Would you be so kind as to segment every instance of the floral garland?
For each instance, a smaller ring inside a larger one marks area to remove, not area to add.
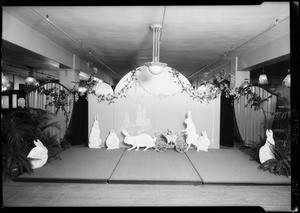
[[[209,81],[203,81],[199,88],[196,90],[190,85],[192,84],[187,84],[180,80],[178,70],[173,69],[168,72],[172,73],[173,77],[177,79],[176,83],[180,84],[182,88],[182,92],[187,92],[191,98],[195,99],[201,102],[208,102],[216,98],[220,93],[224,92],[226,98],[230,98],[233,100],[239,100],[240,96],[245,96],[248,98],[248,102],[246,106],[250,105],[252,107],[256,110],[260,109],[261,104],[269,99],[271,96],[263,99],[257,94],[252,91],[250,85],[244,88],[240,87],[230,88],[229,83],[235,81],[234,76],[228,75],[223,71],[220,73],[214,74]],[[204,78],[207,76],[208,72],[204,74]]]
[[[238,100],[242,96],[246,96],[248,99],[246,106],[250,104],[251,107],[254,107],[254,110],[258,110],[263,102],[268,100],[271,96],[263,99],[251,90],[251,86],[230,88],[229,84],[234,81],[234,76],[230,75],[226,75],[225,71],[213,75],[209,81],[203,81],[197,90],[193,88],[191,84],[183,82],[180,78],[180,72],[175,69],[168,70],[176,80],[173,82],[180,85],[182,89],[181,93],[185,92],[194,100],[207,103],[212,100],[218,97],[218,95],[224,92],[226,98],[230,98],[233,100]],[[67,110],[68,103],[67,102],[67,96],[74,93],[75,101],[84,96],[88,98],[87,94],[92,94],[96,96],[98,102],[106,101],[113,104],[115,100],[126,97],[126,93],[133,86],[133,82],[137,81],[137,72],[141,71],[141,67],[131,71],[130,77],[125,80],[125,85],[119,92],[105,95],[106,94],[97,95],[94,87],[100,82],[94,77],[96,72],[90,75],[89,79],[85,82],[74,82],[75,84],[73,88],[69,91],[63,90],[59,90],[56,88],[45,89],[44,87],[32,86],[27,88],[27,92],[29,92],[37,90],[40,94],[45,94],[48,101],[52,96],[52,101],[47,104],[49,106],[56,106],[56,114],[61,109],[68,119],[69,112]],[[208,72],[203,75],[206,77]]]
[[[201,102],[209,102],[209,101],[214,99],[218,97],[216,96],[221,93],[220,89],[212,84],[206,84],[204,81],[205,88],[202,89],[204,90],[195,90],[192,86],[191,84],[187,84],[182,81],[179,77],[179,73],[177,70],[173,69],[169,70],[169,71],[177,81],[174,81],[174,83],[181,85],[182,89],[182,93],[185,92],[193,99],[194,99]]]
[[[68,91],[64,89],[52,88],[47,89],[42,86],[36,85],[27,85],[25,89],[26,89],[26,93],[35,92],[36,90],[39,94],[47,96],[46,97],[47,102],[45,105],[46,110],[48,106],[55,106],[56,110],[55,109],[55,114],[57,114],[60,109],[61,109],[66,117],[66,124],[69,120],[69,116],[70,112],[67,108],[69,105],[67,100],[71,92]],[[50,98],[52,98],[51,101],[50,100],[49,102]]]
[[[99,81],[95,80],[94,74],[91,74],[91,75],[84,85],[81,86],[85,89],[83,90],[78,90],[80,83],[75,82],[75,86],[71,89],[71,92],[74,93],[75,97],[75,101],[78,101],[79,96],[86,96],[86,98],[88,98],[87,94],[92,94],[96,96],[98,102],[104,101],[108,101],[110,105],[110,103],[114,103],[114,100],[126,97],[126,92],[131,88],[133,84],[132,83],[137,80],[136,73],[136,72],[141,70],[138,68],[136,69],[131,71],[131,75],[129,79],[126,79],[124,87],[118,92],[116,93],[105,95],[97,95],[95,90],[94,89],[98,82]]]
[[[212,100],[218,97],[218,95],[224,92],[226,98],[230,98],[233,100],[238,100],[242,96],[246,96],[248,99],[248,103],[246,106],[250,104],[251,107],[254,107],[254,110],[258,110],[263,102],[268,100],[271,96],[264,99],[262,98],[251,90],[251,86],[245,87],[246,88],[240,87],[230,88],[229,84],[235,80],[233,75],[226,75],[225,71],[213,75],[209,81],[203,81],[199,88],[197,90],[193,88],[191,84],[188,84],[182,81],[179,77],[180,72],[175,69],[168,70],[176,80],[174,83],[180,84],[182,89],[181,93],[185,92],[194,100],[207,103]],[[78,90],[80,83],[77,83],[71,91],[75,96],[75,101],[77,101],[80,96],[86,96],[88,94],[92,94],[98,97],[97,98],[98,102],[107,101],[113,104],[115,99],[126,97],[126,93],[132,86],[134,81],[138,81],[137,80],[136,72],[141,71],[141,67],[131,71],[131,76],[127,79],[126,79],[124,87],[117,93],[105,95],[96,95],[94,88],[98,82],[94,77],[94,74],[92,74],[83,86],[83,90]],[[203,75],[206,77],[208,72]]]

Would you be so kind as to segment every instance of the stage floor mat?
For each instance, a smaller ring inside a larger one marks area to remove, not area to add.
[[[57,182],[107,182],[107,181],[112,173],[125,150],[123,149],[116,149],[107,151],[105,148],[97,149],[91,149],[87,147],[81,146],[73,146],[59,154],[61,159],[62,160],[57,159],[53,160],[49,163],[47,163],[42,167],[34,170],[34,173],[31,174],[25,173],[15,179],[15,181],[34,181]]]
[[[118,183],[161,184],[191,184],[195,185],[204,184],[238,184],[289,185],[291,180],[283,176],[277,176],[268,172],[258,169],[259,165],[256,161],[250,161],[250,156],[235,148],[225,149],[209,149],[208,152],[198,151],[191,149],[185,153],[179,153],[172,149],[170,149],[165,152],[156,152],[152,149],[145,151],[141,149],[138,151],[133,150],[129,151],[123,148],[113,150],[99,149],[93,149],[83,146],[73,146],[64,151],[59,154],[61,160],[57,159],[45,164],[42,168],[35,169],[33,174],[25,173],[13,180],[16,181],[56,182]]]
[[[206,152],[202,151],[196,152],[196,150],[191,149],[185,153],[200,175],[202,179],[204,184],[270,184],[274,185],[276,184],[281,185],[290,184],[290,179],[284,176],[279,176],[272,174],[269,172],[258,169],[259,163],[254,161],[250,161],[250,156],[244,153],[236,148],[232,148],[228,149],[210,149]]]
[[[156,152],[151,149],[144,151],[141,150],[137,151],[133,150],[129,151],[125,151],[119,163],[108,181],[110,183],[141,183],[172,184],[176,183],[185,184],[192,184],[197,185],[202,184],[202,180],[197,172],[193,167],[186,155],[183,153],[179,153],[174,150],[166,150],[166,152]]]

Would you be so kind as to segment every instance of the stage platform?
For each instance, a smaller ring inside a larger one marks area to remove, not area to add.
[[[200,151],[196,152],[193,148],[185,153],[179,153],[172,149],[162,152],[156,152],[152,149],[145,151],[140,150],[138,151],[133,150],[129,151],[123,148],[114,150],[98,149],[92,149],[82,146],[73,146],[60,153],[61,160],[57,159],[45,164],[42,168],[35,169],[33,174],[26,173],[14,179],[15,181],[48,182],[70,182],[103,183],[115,184],[120,183],[157,184],[191,184],[195,185],[204,184],[243,184],[247,185],[251,184],[264,185],[290,185],[290,179],[283,176],[278,176],[258,169],[259,163],[249,160],[249,156],[235,148],[219,149],[211,149],[207,152]]]

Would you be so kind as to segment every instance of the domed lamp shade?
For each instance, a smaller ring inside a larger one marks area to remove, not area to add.
[[[84,86],[86,86],[86,82],[81,82],[83,81],[79,82],[77,89],[77,91],[81,93],[85,93],[87,90],[88,89]]]
[[[151,73],[155,75],[162,73],[162,72],[167,65],[168,64],[159,62],[160,46],[160,40],[161,30],[162,26],[159,24],[155,24],[150,26],[153,30],[153,53],[152,58],[153,58],[152,62],[149,62],[145,63],[145,66],[147,66],[150,72]]]
[[[96,84],[94,88],[95,92],[96,95],[99,96],[103,96],[103,95],[105,96],[110,94],[111,96],[114,92],[110,85],[106,83],[99,79],[97,84]]]
[[[198,93],[202,95],[204,95],[206,92],[207,88],[205,84],[203,84],[199,86],[197,90]]]
[[[144,64],[148,67],[148,68],[151,73],[155,75],[157,75],[161,73],[162,73],[163,69],[167,66],[167,64],[158,62],[148,62]]]
[[[35,78],[32,77],[32,72],[29,72],[29,76],[25,79],[25,84],[28,85],[36,85],[37,82]]]
[[[283,83],[285,86],[289,88],[290,86],[291,81],[290,74],[289,72],[285,78],[284,77]],[[290,71],[289,69],[288,72]]]
[[[259,82],[259,84],[263,85],[268,84],[268,80],[267,76],[264,72],[264,68],[263,66],[262,75],[261,73],[258,80]]]
[[[78,92],[83,93],[85,93],[87,90],[85,87],[81,86],[78,87]]]
[[[259,77],[259,84],[263,85],[268,84],[268,79],[266,74],[261,74]]]

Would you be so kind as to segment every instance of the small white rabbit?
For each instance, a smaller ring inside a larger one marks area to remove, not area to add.
[[[47,162],[48,158],[48,150],[38,138],[37,141],[33,141],[36,147],[33,148],[29,153],[27,157],[28,158],[32,158],[31,161],[31,165],[33,169],[36,169],[41,167]]]
[[[101,144],[100,131],[98,119],[98,115],[95,115],[95,119],[93,125],[89,138],[89,145],[88,143],[89,148],[101,148]]]
[[[210,140],[208,138],[206,131],[202,131],[201,134],[201,136],[199,136],[197,144],[196,143],[197,149],[197,153],[199,150],[204,151],[208,151],[208,150],[210,144]]]
[[[267,129],[266,132],[267,138],[265,144],[260,148],[259,153],[259,159],[262,165],[265,161],[266,161],[270,159],[274,159],[275,157],[271,147],[272,145],[275,146],[275,142],[273,138],[273,134],[272,130]]]
[[[125,143],[133,146],[129,149],[127,150],[129,151],[135,148],[136,148],[136,151],[138,151],[139,147],[147,147],[142,151],[145,151],[150,148],[155,146],[155,143],[154,143],[156,140],[155,136],[153,139],[150,135],[146,134],[142,134],[135,136],[131,136],[126,130],[122,130],[123,134],[125,135],[124,142]]]
[[[115,132],[113,131],[115,130],[111,130],[107,138],[106,142],[107,148],[107,150],[114,149],[119,149],[119,139]]]
[[[185,150],[188,150],[192,144],[198,147],[200,145],[198,143],[199,136],[196,132],[196,128],[194,123],[191,117],[191,111],[188,111],[187,116],[187,118],[185,120],[186,125],[187,125],[186,129],[182,130],[183,134],[184,132],[186,136],[186,142],[188,145],[187,149]],[[198,146],[196,145],[198,144]],[[200,150],[196,150],[198,151]]]

